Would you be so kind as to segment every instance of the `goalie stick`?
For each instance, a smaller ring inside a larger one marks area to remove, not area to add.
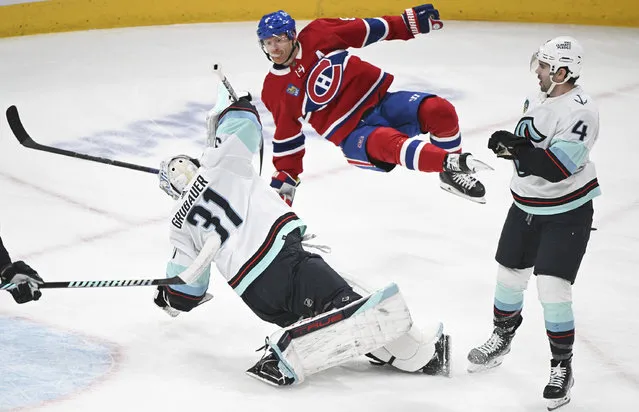
[[[137,279],[115,280],[94,280],[72,281],[45,282],[39,285],[39,289],[56,288],[86,288],[109,287],[145,286],[168,285],[181,285],[194,283],[204,272],[207,267],[213,260],[215,254],[220,246],[220,238],[215,235],[209,237],[196,257],[186,270],[179,275],[168,278],[156,279]],[[16,287],[16,284],[8,282],[6,283],[0,283],[0,290],[7,290]]]
[[[157,174],[160,170],[153,168],[101,157],[89,155],[72,151],[44,145],[36,142],[27,132],[22,123],[16,106],[12,104],[6,111],[6,117],[10,127],[14,135],[20,143],[25,147],[32,149],[91,161],[150,173]]]
[[[166,285],[180,285],[186,283],[178,276],[160,279],[137,279],[115,280],[93,280],[71,281],[43,282],[43,284],[39,285],[39,289],[64,288],[86,288],[109,287],[145,286]],[[0,290],[7,290],[16,287],[16,284],[10,283],[5,283],[0,285]]]

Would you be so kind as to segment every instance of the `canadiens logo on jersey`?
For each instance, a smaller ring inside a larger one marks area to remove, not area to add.
[[[344,51],[338,51],[325,56],[318,61],[309,72],[306,83],[306,94],[307,98],[304,107],[304,112],[307,113],[319,110],[331,102],[338,94],[342,82],[345,66],[345,62],[349,54]]]

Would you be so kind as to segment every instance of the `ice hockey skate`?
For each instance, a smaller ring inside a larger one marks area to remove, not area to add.
[[[267,349],[261,360],[256,363],[253,367],[249,368],[246,372],[249,376],[253,377],[266,383],[275,386],[285,386],[292,385],[295,381],[294,379],[287,376],[283,373],[279,367],[280,360],[275,353]]]
[[[550,376],[549,381],[544,390],[543,395],[547,402],[547,410],[552,411],[570,402],[570,390],[574,384],[574,380],[570,359],[560,361],[552,359],[551,362]]]
[[[503,358],[510,352],[511,344],[515,332],[499,327],[495,327],[491,336],[485,343],[472,349],[468,355],[469,365],[467,370],[471,373],[479,372],[499,366],[503,362]]]
[[[450,335],[442,334],[438,341],[435,344],[435,353],[432,358],[421,370],[424,373],[428,375],[439,375],[447,377],[450,377],[450,364],[451,342]]]
[[[486,203],[485,194],[485,187],[481,182],[469,174],[443,171],[439,174],[440,180],[440,187],[444,190],[461,197],[482,204]]]

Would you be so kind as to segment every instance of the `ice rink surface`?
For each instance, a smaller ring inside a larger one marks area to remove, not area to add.
[[[502,367],[481,375],[466,374],[466,353],[490,336],[496,264],[492,257],[510,201],[511,165],[485,148],[492,131],[515,128],[526,96],[536,91],[538,81],[528,70],[529,57],[543,41],[558,35],[573,35],[586,49],[584,71],[579,82],[600,106],[601,130],[593,155],[604,195],[595,200],[595,228],[573,292],[576,324],[573,401],[561,411],[635,411],[639,402],[639,217],[637,119],[639,104],[639,30],[598,27],[449,22],[443,30],[408,42],[384,42],[353,52],[397,76],[391,90],[425,90],[447,97],[457,106],[465,148],[497,169],[479,176],[487,188],[487,205],[478,205],[440,190],[438,176],[398,169],[386,175],[349,167],[339,150],[307,129],[305,170],[294,209],[334,252],[325,258],[336,268],[378,287],[394,281],[400,286],[417,323],[440,319],[453,338],[452,378],[410,375],[373,367],[362,358],[309,378],[303,386],[276,390],[243,374],[262,354],[254,352],[275,328],[254,316],[220,277],[214,275],[210,290],[216,298],[194,311],[172,320],[152,303],[152,288],[46,290],[38,303],[16,305],[8,294],[0,295],[0,410],[83,411],[235,410],[240,411],[325,410],[418,411],[545,411],[541,393],[548,379],[550,353],[534,280],[530,282],[524,309],[524,322]],[[211,74],[212,63],[220,63],[235,88],[250,90],[259,101],[262,81],[270,65],[256,44],[254,23],[133,28],[0,39],[0,109],[17,104],[27,130],[41,143],[156,167],[162,159],[181,152],[197,157],[204,143],[204,115],[214,101],[217,79]],[[168,226],[172,200],[159,190],[153,175],[25,149],[16,142],[3,116],[0,122],[0,221],[2,237],[14,260],[24,259],[48,281],[163,277],[169,255]],[[272,119],[258,100],[267,139],[273,132]],[[265,180],[273,172],[272,164],[265,162]]]

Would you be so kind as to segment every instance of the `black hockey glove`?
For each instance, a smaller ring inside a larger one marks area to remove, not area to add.
[[[189,312],[195,307],[199,305],[206,296],[206,293],[200,296],[193,296],[176,291],[166,286],[158,286],[155,296],[154,301],[155,304],[166,312],[171,316],[175,317],[181,312]]]
[[[42,296],[38,286],[44,282],[35,270],[22,261],[15,261],[1,270],[0,275],[0,284],[6,285],[7,283],[14,284],[15,287],[7,289],[12,295],[15,301],[19,304],[25,303],[31,301],[36,301]]]
[[[223,118],[224,115],[230,111],[235,111],[233,110],[242,111],[247,111],[253,113],[257,118],[260,122],[260,118],[257,110],[255,106],[251,103],[252,97],[250,93],[246,95],[239,98],[237,102],[232,103],[219,115],[218,120]]]
[[[502,130],[492,133],[488,141],[488,148],[492,150],[498,157],[511,160],[516,158],[519,150],[525,147],[531,147],[531,143],[525,138],[517,136],[510,132]]]

